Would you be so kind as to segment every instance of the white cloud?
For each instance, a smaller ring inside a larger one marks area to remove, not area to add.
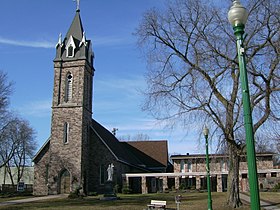
[[[43,48],[53,48],[55,47],[55,43],[48,41],[32,41],[16,40],[8,39],[1,37],[0,38],[0,43],[10,45],[26,47]]]
[[[142,76],[138,76],[127,78],[119,77],[119,78],[107,76],[107,75],[103,77],[105,78],[99,78],[99,79],[95,81],[96,87],[97,87],[101,86],[100,91],[104,90],[112,92],[112,90],[117,90],[118,91],[122,90],[126,92],[126,94],[128,94],[138,92],[138,89],[143,88],[144,88],[146,84],[144,79]]]
[[[52,41],[28,41],[24,40],[12,39],[1,37],[0,38],[0,43],[3,44],[17,46],[25,47],[42,48],[55,48],[55,45],[56,43]],[[125,45],[133,43],[133,40],[122,37],[106,36],[108,37],[97,37],[93,36],[92,42],[94,43],[94,46],[112,46]]]
[[[42,101],[37,101],[31,102],[29,103],[16,108],[18,112],[25,116],[40,117],[47,117],[51,116],[51,100],[44,100]]]
[[[94,37],[92,40],[94,46],[116,46],[125,44],[125,45],[133,43],[133,40],[132,40],[128,38],[123,37],[109,36],[105,37],[101,37],[91,36]]]
[[[94,114],[100,115],[101,114],[106,115],[111,114],[109,115],[115,114],[117,115],[122,114],[121,118],[127,115],[134,115],[137,113],[141,112],[141,103],[143,99],[139,90],[145,84],[143,78],[139,77],[127,78],[112,78],[105,76],[104,79],[100,78],[96,80],[94,90],[94,104],[93,106],[94,110]]]

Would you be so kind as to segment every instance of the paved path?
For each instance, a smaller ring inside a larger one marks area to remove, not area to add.
[[[1,201],[0,206],[5,206],[9,205],[18,204],[26,203],[30,202],[43,200],[56,198],[60,198],[67,197],[67,195],[61,194],[57,195],[51,195],[39,197],[28,198],[26,199],[13,200],[2,202]]]
[[[275,205],[261,200],[260,203],[261,207],[266,210],[280,210],[280,208]],[[250,197],[248,195],[241,193],[240,192],[240,197],[241,199],[246,201],[246,202],[250,203]]]

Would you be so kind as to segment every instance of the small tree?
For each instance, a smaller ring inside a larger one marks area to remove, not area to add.
[[[26,165],[30,165],[33,154],[34,155],[36,148],[36,143],[34,137],[34,130],[32,129],[27,121],[16,118],[8,124],[10,125],[6,127],[4,134],[5,133],[3,142],[5,142],[5,146],[2,147],[1,154],[8,154],[12,157],[9,158],[5,157],[1,159],[8,159],[5,165],[7,173],[8,173],[12,183],[14,186],[14,175],[11,169],[12,167],[16,167],[16,179],[17,183],[20,181],[23,175],[24,171]]]
[[[13,175],[10,167],[17,167],[17,182],[19,182],[23,174],[26,163],[31,164],[30,160],[34,154],[36,148],[36,144],[34,138],[34,130],[30,126],[28,122],[13,115],[13,113],[8,110],[9,101],[9,97],[11,93],[12,83],[8,82],[7,76],[4,72],[0,71],[0,145],[1,143],[0,152],[0,168],[4,166],[5,168],[5,180],[7,172],[9,175],[13,185]]]

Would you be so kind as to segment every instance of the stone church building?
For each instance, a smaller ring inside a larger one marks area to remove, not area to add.
[[[121,142],[109,131],[92,118],[93,77],[95,70],[93,66],[94,55],[92,49],[92,44],[90,40],[86,39],[80,16],[80,10],[77,8],[75,16],[69,29],[64,39],[60,35],[59,40],[56,46],[56,55],[54,61],[54,79],[52,109],[51,129],[51,133],[49,138],[36,154],[34,158],[34,195],[42,195],[66,193],[79,189],[86,194],[90,192],[103,192],[105,183],[108,179],[107,174],[108,165],[114,164],[113,182],[121,187],[123,180],[122,174],[133,173],[166,172],[168,161],[167,141],[153,141]]]

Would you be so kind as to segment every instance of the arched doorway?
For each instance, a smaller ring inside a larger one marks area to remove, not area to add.
[[[70,192],[70,175],[69,171],[65,169],[65,171],[64,169],[61,173],[60,180],[60,193],[63,194],[69,194]]]

